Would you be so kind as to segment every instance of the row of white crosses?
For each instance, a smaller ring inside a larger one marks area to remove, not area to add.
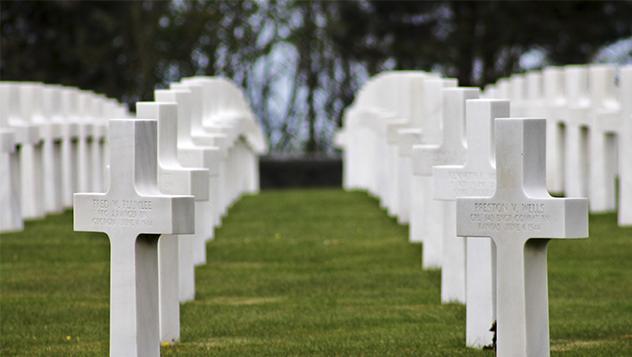
[[[493,344],[494,333],[490,330],[497,321],[497,351],[500,356],[545,356],[549,355],[546,250],[548,238],[585,238],[588,233],[588,205],[585,199],[551,198],[545,185],[546,119],[511,117],[509,100],[479,99],[479,88],[457,87],[456,81],[425,73],[393,72],[377,76],[364,86],[346,113],[343,130],[336,136],[336,142],[344,151],[344,186],[348,189],[365,189],[378,198],[389,214],[410,225],[410,241],[423,243],[422,268],[441,269],[441,303],[466,303],[466,343],[468,347],[479,348]]]
[[[25,220],[41,218],[50,213],[58,213],[72,206],[72,196],[74,192],[103,189],[106,147],[107,143],[104,139],[108,117],[125,117],[127,113],[125,107],[117,101],[95,93],[74,88],[33,82],[0,82],[0,189],[2,193],[0,197],[0,232],[23,230]]]
[[[180,303],[195,299],[195,266],[206,262],[206,242],[213,238],[213,232],[230,205],[244,193],[255,193],[259,190],[258,155],[267,150],[263,134],[246,100],[238,87],[225,79],[210,77],[193,77],[171,84],[169,88],[155,90],[154,101],[136,103],[136,119],[109,119],[110,160],[108,190],[104,193],[75,193],[74,212],[74,226],[77,231],[105,232],[109,237],[111,249],[110,300],[110,356],[159,356],[161,343],[174,343],[180,339]]]
[[[550,191],[567,195],[589,198],[591,212],[602,212],[618,210],[618,225],[623,226],[632,225],[632,163],[629,159],[632,148],[632,103],[632,66],[597,65],[572,65],[561,67],[548,67],[542,70],[513,75],[509,78],[499,80],[496,84],[486,88],[485,96],[512,100],[512,115],[523,116],[542,116],[547,118],[547,166],[548,174],[547,186]],[[617,176],[619,180],[618,199],[616,188]]]

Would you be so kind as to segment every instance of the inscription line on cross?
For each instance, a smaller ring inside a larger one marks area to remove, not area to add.
[[[588,204],[585,198],[553,198],[547,193],[545,176],[546,130],[544,119],[522,118],[502,118],[495,121],[496,147],[496,190],[492,197],[469,197],[457,199],[457,235],[471,237],[490,237],[496,246],[497,320],[497,356],[549,356],[547,272],[546,265],[547,244],[550,239],[582,238],[588,235]]]
[[[466,102],[467,148],[464,165],[435,166],[433,170],[434,192],[435,199],[453,201],[462,196],[491,196],[495,190],[494,139],[494,119],[498,117],[507,117],[509,113],[509,104],[508,100],[484,99],[473,99]],[[452,242],[456,244],[465,243],[465,264],[465,270],[458,273],[465,273],[466,303],[466,346],[480,348],[492,344],[493,334],[489,331],[495,319],[494,303],[493,246],[489,239],[470,237],[463,242]],[[450,246],[449,236],[444,249]],[[456,228],[456,217],[454,223]]]
[[[159,355],[158,288],[157,243],[159,234],[187,234],[193,232],[193,196],[162,195],[157,188],[157,164],[156,121],[139,119],[114,119],[109,121],[110,165],[110,181],[106,193],[79,193],[74,195],[74,231],[105,232],[110,240],[110,356],[136,356]]]

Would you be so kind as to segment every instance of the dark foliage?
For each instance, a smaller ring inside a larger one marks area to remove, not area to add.
[[[387,69],[410,69],[433,70],[457,78],[463,85],[482,85],[521,69],[519,60],[525,52],[535,50],[544,55],[542,64],[588,63],[600,48],[617,40],[632,37],[632,1],[563,1],[559,2],[481,1],[416,2],[406,1],[307,1],[273,0],[265,2],[244,1],[76,1],[0,1],[0,77],[4,80],[36,80],[88,88],[129,102],[152,99],[153,90],[181,77],[197,74],[223,75],[243,86],[275,149],[284,151],[299,150],[318,152],[331,150],[331,134],[340,123],[344,108],[350,104],[355,92],[368,76]]]

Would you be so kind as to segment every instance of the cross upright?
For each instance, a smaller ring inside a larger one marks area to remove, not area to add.
[[[564,176],[565,180],[564,186],[565,190],[565,196],[582,197],[588,197],[588,180],[589,176],[588,159],[589,135],[585,135],[585,130],[590,130],[591,123],[590,118],[590,113],[591,103],[588,88],[589,88],[588,77],[588,67],[580,65],[572,65],[564,67],[565,85],[567,100],[567,106],[564,112],[565,130]]]
[[[137,118],[144,119],[152,119],[157,121],[158,172],[158,187],[161,193],[193,195],[197,205],[198,201],[208,201],[209,179],[208,170],[200,168],[184,168],[177,159],[177,103],[137,102],[136,107]],[[161,342],[171,343],[179,340],[180,334],[179,290],[181,274],[194,293],[195,283],[195,271],[193,257],[194,244],[192,236],[183,236],[167,234],[160,236],[158,252],[159,256],[159,278],[160,336]],[[202,225],[206,224],[203,216],[196,220],[195,225]]]
[[[428,181],[432,183],[432,167],[438,165],[460,164],[464,162],[465,149],[464,134],[465,129],[464,116],[465,100],[478,98],[479,88],[456,87],[458,88],[442,88],[442,104],[443,108],[442,119],[442,138],[441,143],[434,145],[413,145],[413,163],[414,171]],[[443,265],[441,260],[442,252],[442,242],[444,235],[444,202],[434,200],[429,191],[426,192],[430,193],[424,197],[417,197],[413,199],[421,199],[423,204],[422,213],[426,229],[422,238],[423,246],[423,252],[422,263],[424,268],[439,268]]]
[[[9,96],[10,88],[8,84],[0,83],[0,197],[4,197],[0,202],[3,213],[0,219],[0,231],[4,232],[9,231],[19,231],[24,228],[21,205],[20,192],[20,178],[17,157],[17,147],[20,143],[20,132],[15,128],[10,128],[9,117],[10,111]],[[37,131],[31,130],[34,141],[38,135]],[[28,136],[25,129],[22,134],[24,141]],[[33,130],[38,128],[31,127]]]
[[[629,160],[632,155],[632,142],[623,138],[632,138],[632,99],[632,69],[632,65],[627,65],[620,68],[620,99],[622,107],[622,123],[621,130],[618,142],[619,146],[619,175],[620,179],[619,200],[620,206],[618,210],[618,224],[621,226],[632,226],[632,166]]]
[[[617,91],[615,83],[616,69],[615,65],[606,65],[601,64],[589,66],[590,93],[592,108],[590,113],[591,121],[589,136],[589,176],[588,182],[589,186],[588,192],[591,212],[604,212],[616,210],[616,180],[617,174],[616,155],[616,142],[615,138],[622,126],[621,106],[617,98]]]
[[[489,330],[495,320],[494,301],[493,246],[489,239],[470,237],[461,242],[447,236],[444,245],[444,261],[455,261],[464,256],[464,263],[451,270],[452,264],[444,264],[442,271],[442,296],[451,297],[465,289],[466,313],[466,346],[480,348],[492,344],[493,335]],[[496,175],[495,170],[493,145],[494,141],[494,118],[509,116],[509,104],[508,100],[484,99],[474,99],[466,102],[467,148],[465,165],[437,166],[433,167],[433,176],[434,198],[441,200],[456,201],[457,197],[470,196],[491,196],[494,192]],[[454,222],[450,222],[456,230],[456,216]]]
[[[0,218],[0,232],[15,231],[21,231],[24,227],[21,214],[19,195],[19,178],[16,165],[16,149],[15,132],[1,123],[4,119],[0,119],[0,197],[3,197],[0,201],[0,208],[3,212]],[[4,117],[4,113],[0,114]]]
[[[544,101],[543,110],[547,119],[547,145],[548,149],[546,154],[547,176],[547,186],[551,192],[560,193],[565,192],[564,185],[565,180],[564,165],[564,134],[562,130],[561,125],[565,116],[566,100],[566,96],[564,84],[564,73],[562,68],[558,67],[548,67],[543,70],[543,93]]]
[[[71,88],[63,87],[60,100],[60,110],[57,116],[53,116],[53,121],[60,122],[62,129],[61,152],[61,164],[62,198],[64,207],[72,207],[77,178],[77,143],[76,143],[79,130],[79,125],[74,119],[77,103],[78,93]]]
[[[214,230],[214,220],[208,217],[214,217],[214,208],[218,199],[216,185],[219,168],[217,162],[217,150],[212,147],[198,145],[193,141],[191,133],[191,109],[193,105],[190,91],[182,89],[170,89],[166,90],[156,90],[154,94],[156,102],[168,102],[177,104],[177,115],[178,119],[177,134],[178,160],[183,167],[201,167],[208,170],[209,176],[207,183],[209,190],[209,200],[196,201],[196,215],[198,219],[195,237],[193,241],[194,260],[195,264],[202,264],[206,262],[206,241],[213,238]],[[194,299],[193,290],[182,285],[180,302]]]
[[[88,143],[95,138],[92,137],[95,124],[92,116],[91,109],[92,93],[75,89],[78,93],[76,124],[78,125],[77,146],[77,192],[89,192],[91,189],[92,175],[95,173],[91,171],[92,165],[91,147]]]
[[[157,124],[155,120],[133,119],[113,119],[109,121],[110,171],[107,193],[79,193],[74,195],[74,231],[103,232],[109,236],[110,246],[110,356],[156,356],[160,354],[158,310],[158,237],[162,234],[191,234],[194,228],[194,212],[193,197],[184,195],[165,195],[160,193],[157,183]]]
[[[442,99],[442,88],[456,87],[458,83],[456,79],[430,79],[423,82],[424,89],[422,98],[423,106],[423,144],[431,144],[438,145],[441,140],[441,130],[442,110],[443,106]],[[420,243],[425,234],[424,205],[424,197],[431,194],[431,189],[432,183],[427,176],[417,176],[421,173],[416,171],[416,167],[413,167],[412,190],[412,196],[418,198],[411,200],[410,208],[411,208],[409,227],[409,238],[410,242]],[[411,147],[411,167],[412,166],[413,147]]]
[[[10,89],[8,102],[9,114],[8,121],[11,127],[16,130],[16,137],[20,148],[18,152],[20,175],[22,216],[26,219],[43,217],[46,213],[43,199],[43,167],[42,154],[44,137],[41,126],[32,122],[34,107],[32,100],[36,98],[33,92],[34,87],[33,83],[8,83]]]
[[[172,90],[177,90],[186,91],[189,104],[185,119],[189,124],[189,128],[188,135],[195,145],[201,147],[212,148],[213,158],[213,167],[211,171],[214,175],[212,179],[211,194],[214,198],[213,207],[213,212],[215,219],[215,224],[219,225],[228,205],[228,194],[225,190],[228,171],[228,162],[227,164],[229,140],[227,135],[217,132],[211,132],[203,126],[203,104],[205,104],[204,89],[203,79],[192,79],[177,83],[171,83]],[[214,98],[210,96],[206,98]]]
[[[582,198],[554,198],[549,195],[546,186],[545,156],[546,150],[546,119],[520,118],[502,118],[495,121],[496,149],[496,191],[491,197],[470,197],[457,199],[457,235],[467,237],[491,237],[496,248],[497,344],[497,356],[549,356],[547,269],[547,244],[550,239],[575,238],[587,237],[588,231],[588,201]]]

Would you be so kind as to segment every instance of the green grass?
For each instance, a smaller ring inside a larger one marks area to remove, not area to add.
[[[375,200],[359,192],[346,193],[338,190],[305,190],[301,191],[270,191],[244,198],[233,207],[213,242],[208,243],[208,264],[197,269],[197,299],[182,306],[181,343],[161,349],[164,356],[250,355],[372,355],[376,356],[429,355],[493,355],[488,351],[475,351],[464,347],[464,306],[440,304],[439,271],[421,271],[419,246],[406,243],[406,229],[387,217]],[[72,233],[72,215],[68,213],[29,223],[23,233],[0,235],[0,356],[106,355],[108,350],[108,242],[104,234]],[[613,356],[632,355],[632,230],[617,228],[614,214],[591,216],[591,238],[587,240],[551,242],[549,253],[550,332],[553,355]]]

